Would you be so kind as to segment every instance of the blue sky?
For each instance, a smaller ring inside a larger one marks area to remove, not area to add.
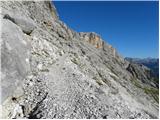
[[[115,1],[102,1],[98,2],[94,1],[95,2],[79,1],[54,1],[55,6],[61,20],[66,23],[69,27],[78,32],[95,32],[99,34],[105,41],[113,46],[122,56],[127,57],[137,57],[141,58],[150,57],[158,57],[159,47],[158,38],[159,40],[158,21],[158,2],[154,1],[142,1],[135,1],[131,2],[127,1],[122,2],[122,1],[117,2]]]

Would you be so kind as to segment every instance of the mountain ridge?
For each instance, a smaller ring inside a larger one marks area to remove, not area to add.
[[[159,77],[159,58],[150,58],[152,57],[144,58],[132,58],[126,57],[125,59],[131,62],[134,62],[138,64],[142,64],[146,66],[152,70],[150,71],[154,72],[152,73],[154,78],[155,77]]]

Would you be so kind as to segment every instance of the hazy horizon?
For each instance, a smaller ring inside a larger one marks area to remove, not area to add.
[[[124,57],[141,58],[149,58],[147,57],[155,58],[159,58],[159,45],[158,40],[159,42],[158,29],[158,2],[156,1],[129,1],[119,2],[121,1],[89,1],[69,1],[54,1],[55,6],[59,15],[60,19],[66,23],[70,27],[78,32],[95,32],[99,34],[102,38],[104,40],[108,43],[112,45],[118,52],[118,53]]]

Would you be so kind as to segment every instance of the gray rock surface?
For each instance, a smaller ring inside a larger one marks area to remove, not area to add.
[[[1,52],[1,77],[2,85],[1,83],[2,91],[2,99],[1,97],[2,103],[9,95],[10,97],[12,93],[13,95],[13,91],[19,86],[21,82],[19,81],[22,81],[30,70],[29,60],[30,48],[25,36],[20,28],[10,21],[8,20],[2,20],[2,25],[3,31],[2,29],[2,34],[1,39],[2,37]]]
[[[105,119],[110,118],[158,118],[158,111],[159,107],[156,94],[157,88],[152,87],[150,84],[141,83],[141,75],[146,78],[145,80],[149,81],[148,77],[143,72],[141,67],[136,66],[137,70],[133,66],[129,69],[130,63],[120,56],[112,46],[104,42],[98,34],[94,33],[78,33],[69,28],[66,24],[59,20],[55,7],[50,2],[44,1],[39,2],[31,1],[14,1],[2,2],[1,0],[0,4],[2,9],[1,17],[3,22],[4,28],[2,31],[2,55],[1,59],[2,63],[2,99],[3,97],[2,106],[2,118],[101,118]],[[141,71],[139,77],[134,75],[132,69]],[[12,16],[16,11],[17,17]],[[19,18],[20,15],[24,16]]]
[[[3,18],[6,19],[10,20],[11,21],[17,25],[22,29],[24,33],[29,34],[32,32],[35,27],[35,25],[33,21],[31,20],[33,19],[29,19],[22,15],[16,15],[16,13],[14,13],[11,15],[10,15],[6,13]]]

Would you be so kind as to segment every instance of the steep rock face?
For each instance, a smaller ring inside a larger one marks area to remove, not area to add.
[[[94,33],[79,33],[75,32],[68,27],[61,21],[59,20],[56,12],[54,6],[51,5],[51,2],[41,1],[42,2],[26,1],[10,1],[6,2],[0,2],[2,10],[1,16],[1,20],[4,21],[5,29],[2,33],[2,69],[1,73],[4,77],[2,81],[2,85],[10,86],[14,86],[14,88],[2,87],[2,98],[4,98],[2,102],[2,118],[105,118],[158,118],[158,103],[154,98],[154,94],[148,94],[145,89],[146,85],[140,82],[141,87],[137,86],[137,81],[141,81],[141,74],[148,79],[143,72],[138,74],[140,77],[134,76],[133,71],[134,66],[129,70],[130,63],[122,58],[112,46],[104,42],[100,37],[100,36]],[[13,72],[15,71],[19,74],[11,74],[12,80],[7,73]],[[3,92],[4,90],[10,93],[6,96]],[[21,85],[16,89],[17,86],[16,81]],[[9,59],[8,53],[13,54]],[[13,50],[14,51],[10,51],[9,44]],[[17,18],[16,16],[22,16],[22,18]],[[148,86],[146,88],[152,88],[154,87]],[[140,67],[136,66],[139,71]],[[6,83],[6,81],[10,81],[10,83]],[[17,35],[13,37],[14,33]]]
[[[80,37],[84,40],[88,42],[97,48],[102,48],[103,46],[103,41],[100,37],[100,36],[95,33],[85,33],[81,32],[80,34],[79,32]]]

